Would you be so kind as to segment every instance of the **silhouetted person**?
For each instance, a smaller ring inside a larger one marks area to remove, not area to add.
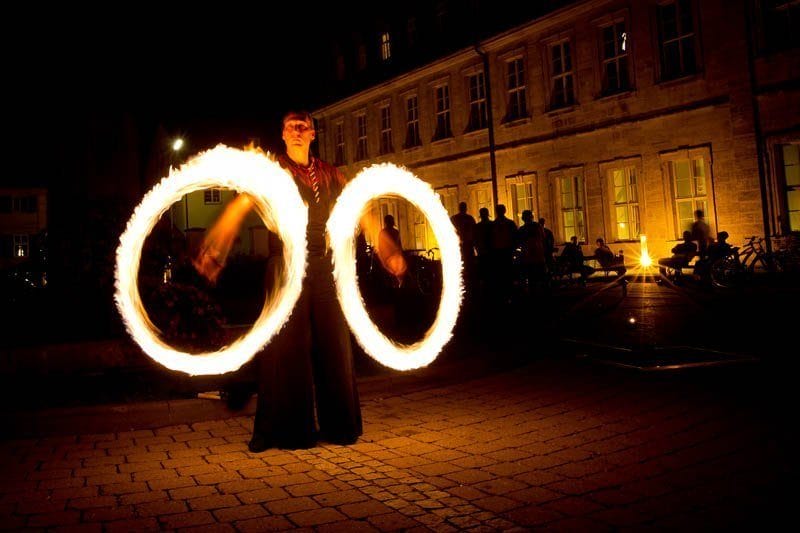
[[[596,238],[596,248],[594,252],[595,259],[602,269],[608,271],[615,271],[620,277],[626,273],[626,268],[614,254],[612,250],[606,245],[603,238]]]
[[[474,274],[475,252],[475,234],[476,222],[474,218],[467,213],[467,206],[466,202],[459,202],[459,212],[451,217],[451,221],[455,228],[459,238],[461,254],[464,267],[464,274],[465,284],[468,288],[472,285]]]
[[[572,236],[570,242],[566,243],[559,257],[559,260],[569,273],[579,273],[582,281],[585,281],[588,276],[595,271],[593,268],[584,264],[584,257],[581,246],[578,244],[576,236]]]
[[[475,243],[475,247],[477,254],[477,275],[479,284],[483,289],[487,289],[490,284],[491,272],[492,268],[491,263],[491,242],[492,222],[489,217],[489,210],[485,207],[479,209],[479,216],[480,220],[476,225],[474,233]]]
[[[384,226],[379,235],[379,241],[383,241],[384,239],[388,239],[392,243],[400,250],[402,250],[402,248],[399,231],[395,227],[395,221],[393,215],[387,214],[384,218]]]
[[[545,245],[545,237],[543,229],[538,223],[534,221],[532,211],[528,210],[524,210],[522,214],[523,225],[518,230],[518,242],[520,250],[520,265],[523,277],[526,279],[529,290],[540,285],[544,278],[546,268]]]
[[[727,241],[729,235],[727,231],[722,231],[717,233],[717,240],[709,245],[708,250],[708,258],[709,264],[713,264],[717,260],[727,257],[733,253],[733,248]]]
[[[384,278],[386,282],[390,287],[397,288],[403,284],[403,280],[406,273],[406,266],[399,232],[395,227],[395,222],[394,217],[390,214],[384,215],[384,226],[378,236],[377,251],[384,270]]]
[[[492,276],[493,284],[496,290],[494,295],[503,303],[508,303],[510,297],[513,280],[513,253],[515,248],[517,228],[513,221],[505,217],[506,209],[503,204],[498,204],[495,209],[496,219],[492,222],[491,239],[492,261]]]
[[[659,259],[659,270],[662,276],[666,277],[666,267],[675,270],[676,274],[680,277],[681,269],[686,266],[697,253],[697,246],[693,241],[693,236],[691,231],[683,231],[683,241],[672,248],[672,257]]]
[[[707,248],[712,241],[711,234],[711,230],[708,224],[705,222],[703,210],[699,209],[694,212],[695,220],[691,227],[691,239],[697,242],[697,252],[701,259],[705,258],[707,254]]]
[[[544,248],[547,270],[552,273],[554,266],[555,241],[553,232],[545,226],[545,218],[541,217],[538,222],[543,231],[544,237]]]

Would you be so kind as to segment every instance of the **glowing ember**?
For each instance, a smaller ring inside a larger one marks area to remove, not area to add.
[[[652,260],[648,252],[647,238],[643,233],[640,237],[640,263],[642,267],[646,268],[652,266]]]
[[[171,169],[170,174],[147,193],[129,221],[117,251],[115,301],[130,334],[148,356],[167,367],[194,375],[219,374],[236,370],[253,357],[287,321],[300,294],[305,270],[307,210],[291,175],[266,155],[255,151],[246,152],[220,145],[191,159],[178,170]],[[265,306],[250,332],[229,346],[217,352],[190,354],[174,350],[160,339],[141,302],[137,281],[142,249],[145,239],[164,212],[186,194],[210,187],[230,188],[250,195],[257,211],[267,226],[279,232],[282,241],[285,266],[283,282],[274,296],[266,299]]]
[[[422,367],[433,361],[450,338],[458,315],[462,297],[461,259],[457,234],[441,202],[430,186],[406,170],[391,164],[381,164],[365,168],[347,185],[337,201],[327,224],[334,261],[334,271],[339,299],[346,318],[358,341],[368,354],[384,365],[399,370],[407,370]],[[382,195],[398,195],[411,202],[427,217],[441,251],[443,284],[440,304],[435,320],[421,341],[410,345],[401,345],[390,340],[379,331],[369,317],[359,291],[356,276],[354,233],[360,216],[369,201]]]

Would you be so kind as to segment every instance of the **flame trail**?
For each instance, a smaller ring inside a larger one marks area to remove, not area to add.
[[[399,370],[407,370],[425,366],[432,362],[452,335],[462,299],[463,287],[461,273],[462,267],[458,236],[445,209],[430,185],[418,179],[409,171],[391,164],[387,163],[365,168],[347,185],[337,200],[327,224],[334,261],[334,272],[339,300],[346,318],[360,345],[375,359],[386,366]],[[428,219],[438,243],[442,259],[443,286],[440,304],[434,321],[422,340],[411,345],[401,345],[389,339],[379,331],[369,317],[359,291],[356,276],[354,235],[360,215],[369,201],[382,195],[397,195],[403,197],[419,208]]]
[[[265,154],[253,151],[243,151],[219,145],[214,149],[201,153],[176,170],[171,169],[170,174],[146,194],[128,223],[117,250],[115,300],[129,333],[147,355],[168,368],[194,375],[219,374],[236,370],[253,357],[287,321],[300,294],[305,273],[307,210],[291,175]],[[137,283],[138,273],[144,241],[163,213],[186,194],[209,187],[223,187],[249,194],[257,211],[268,227],[277,228],[283,241],[284,279],[273,298],[266,298],[265,305],[250,332],[222,350],[199,354],[189,354],[173,349],[160,339],[142,304]]]

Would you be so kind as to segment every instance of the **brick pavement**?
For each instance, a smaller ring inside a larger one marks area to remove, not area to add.
[[[255,455],[246,450],[253,418],[243,417],[120,433],[32,439],[0,442],[0,528],[132,531],[165,529],[262,531],[298,528],[322,531],[526,530],[541,527],[563,530],[610,530],[654,526],[667,529],[716,529],[766,525],[781,518],[782,484],[796,472],[782,413],[775,405],[785,397],[745,394],[744,384],[753,381],[752,371],[724,371],[699,379],[683,376],[644,377],[574,361],[534,361],[517,370],[453,384],[385,396],[375,395],[364,400],[365,435],[353,446],[322,445],[306,451],[271,450]]]

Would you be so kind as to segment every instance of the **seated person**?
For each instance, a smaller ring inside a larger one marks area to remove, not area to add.
[[[688,265],[689,261],[697,254],[697,246],[693,241],[692,233],[689,231],[683,231],[683,242],[672,248],[671,252],[673,253],[672,257],[660,259],[658,262],[660,266],[659,270],[664,277],[666,274],[666,268],[670,268],[675,270],[677,274],[680,274],[680,270],[684,267]]]
[[[732,254],[734,249],[727,241],[729,234],[725,231],[717,232],[717,240],[709,245],[708,250],[708,254],[709,264],[712,264],[716,261]]]
[[[584,264],[584,258],[581,247],[577,242],[577,236],[572,236],[569,243],[566,243],[558,259],[559,263],[570,273],[579,273],[583,281],[596,270],[589,266]]]
[[[595,259],[599,264],[603,270],[616,272],[620,277],[626,273],[626,268],[620,259],[615,256],[613,252],[605,243],[603,238],[597,238],[596,243],[597,247],[594,252]]]

